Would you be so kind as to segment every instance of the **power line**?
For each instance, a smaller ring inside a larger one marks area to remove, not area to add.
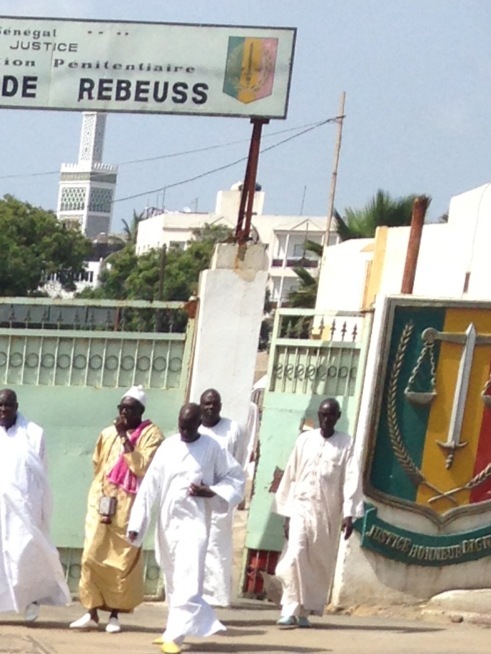
[[[31,173],[13,174],[0,176],[0,179],[6,179],[23,178],[43,176],[58,175],[60,171],[59,170],[55,171],[47,171],[43,172]]]
[[[124,161],[119,163],[117,167],[128,166],[136,164],[183,156],[224,148],[243,143],[248,141],[248,139],[242,139],[234,141],[198,148],[146,158]],[[5,175],[1,175],[0,180],[7,179],[27,178],[34,177],[58,175],[61,171],[57,170],[55,171],[50,171],[27,173]],[[278,135],[306,128],[310,128],[324,124],[325,121],[318,122],[290,128],[265,135],[265,138],[271,138]],[[111,175],[114,173],[106,173],[103,171],[98,171],[98,176]]]
[[[126,161],[127,162],[122,162],[117,166],[125,166],[140,163],[159,160],[169,158],[173,158],[190,154],[198,153],[231,146],[250,141],[247,139],[241,139],[239,140],[233,141],[223,144],[217,144],[175,153],[171,153],[143,159]],[[313,123],[277,131],[264,136],[264,138],[270,138],[281,134],[299,130],[302,129],[317,126],[323,123],[325,121],[319,121]]]
[[[246,156],[213,169],[204,172],[189,178],[151,190],[113,200],[113,204],[130,200],[160,192],[186,184],[212,174],[232,167],[247,160],[248,157]],[[338,116],[333,118],[329,118],[311,125],[297,134],[288,137],[270,146],[261,149],[260,152],[263,153],[271,150],[299,137],[328,123],[337,122]]]

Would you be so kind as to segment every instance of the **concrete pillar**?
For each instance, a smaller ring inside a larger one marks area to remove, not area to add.
[[[254,374],[268,273],[267,266],[266,246],[262,244],[248,244],[242,247],[232,244],[220,244],[216,248],[210,270],[205,271],[200,275],[198,321],[196,326],[197,334],[190,388],[190,400],[197,402],[202,392],[209,387],[217,388],[222,397],[223,415],[236,420],[242,427],[246,423]]]

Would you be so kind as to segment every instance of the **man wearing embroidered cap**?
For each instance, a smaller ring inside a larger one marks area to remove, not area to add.
[[[99,610],[111,613],[105,630],[109,633],[120,632],[119,613],[130,612],[143,601],[143,563],[141,549],[130,545],[126,539],[126,533],[130,512],[138,489],[146,471],[163,438],[161,430],[149,420],[142,419],[147,399],[142,386],[134,386],[124,394],[118,407],[119,414],[112,425],[104,429],[98,438],[93,456],[94,476],[89,492],[81,570],[80,589],[80,601],[87,611],[81,618],[71,623],[69,628],[83,630],[99,628]]]

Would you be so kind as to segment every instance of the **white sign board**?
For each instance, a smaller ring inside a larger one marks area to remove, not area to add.
[[[0,107],[17,108],[115,112],[129,112],[286,118],[296,32],[295,28],[242,27],[162,23],[118,22],[33,18],[0,17]]]

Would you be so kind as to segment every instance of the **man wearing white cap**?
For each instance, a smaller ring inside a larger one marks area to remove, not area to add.
[[[146,396],[141,386],[134,386],[124,394],[118,407],[119,414],[112,425],[104,429],[98,439],[93,456],[94,476],[89,493],[85,529],[85,538],[81,569],[80,590],[80,601],[87,611],[82,617],[70,624],[70,628],[84,630],[99,628],[98,609],[111,613],[105,631],[109,633],[120,632],[119,612],[130,612],[143,601],[143,563],[141,549],[130,545],[126,539],[127,526],[136,493],[155,453],[163,439],[162,431],[149,420],[142,419],[146,404]]]

